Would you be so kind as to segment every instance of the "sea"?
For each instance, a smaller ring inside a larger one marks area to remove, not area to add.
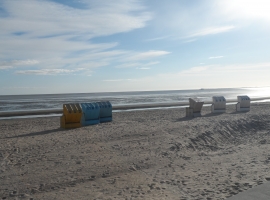
[[[198,98],[204,101],[210,101],[212,98],[212,96],[224,96],[227,100],[232,99],[236,99],[238,95],[247,95],[252,98],[259,98],[270,97],[270,87],[256,87],[252,88],[239,88],[205,89],[205,88],[190,90],[177,90],[155,91],[144,91],[122,92],[89,93],[81,93],[59,94],[45,94],[23,95],[0,95],[0,112],[15,111],[43,110],[46,109],[61,109],[63,104],[70,103],[96,102],[99,101],[110,101],[114,105],[122,105],[156,103],[185,102],[188,102],[188,98]]]

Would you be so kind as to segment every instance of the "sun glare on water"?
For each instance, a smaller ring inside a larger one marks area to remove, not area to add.
[[[270,97],[270,87],[261,87],[256,88],[245,88],[251,91],[249,92],[248,92],[251,97],[255,97],[255,98],[259,97],[257,98],[264,97]]]

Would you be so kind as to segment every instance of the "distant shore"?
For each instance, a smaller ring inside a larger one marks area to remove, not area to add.
[[[210,114],[210,107],[204,106],[202,112],[203,117],[193,118],[185,118],[185,108],[164,109],[113,113],[113,122],[67,130],[60,129],[60,117],[4,120],[0,120],[0,183],[0,197],[8,199],[27,198],[42,199],[153,199],[225,199],[238,193],[266,182],[270,180],[269,167],[270,159],[269,155],[270,133],[270,103],[252,103],[250,112],[235,113],[235,105],[227,105],[226,114]]]

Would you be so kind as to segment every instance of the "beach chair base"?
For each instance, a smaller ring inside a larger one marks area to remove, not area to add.
[[[60,119],[60,127],[66,129],[73,128],[77,128],[81,127],[81,123],[66,123],[65,120],[65,116],[61,116]]]
[[[240,103],[238,102],[236,105],[236,111],[239,112],[246,112],[250,111],[250,107],[245,107],[247,108],[240,107]]]
[[[199,112],[193,112],[193,109],[189,107],[186,107],[186,117],[201,117],[201,113]]]
[[[81,122],[82,126],[86,126],[98,124],[100,123],[100,121],[98,118],[97,120],[93,120],[83,121]]]
[[[102,117],[104,118],[100,118],[100,123],[109,122],[113,121],[112,120],[112,117]]]
[[[199,112],[195,112],[197,113],[193,113],[193,117],[201,117],[201,113]]]
[[[189,107],[186,107],[186,117],[193,117],[193,109]]]
[[[211,113],[224,113],[227,111],[224,109],[218,109],[220,110],[214,109],[214,105],[212,105],[211,108]]]

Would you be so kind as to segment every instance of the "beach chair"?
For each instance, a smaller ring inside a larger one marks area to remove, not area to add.
[[[84,126],[92,125],[100,123],[100,117],[99,119],[100,112],[100,108],[98,104],[96,103],[82,103],[80,104],[82,109],[83,114],[81,120],[81,125]]]
[[[100,121],[101,123],[105,122],[109,122],[112,121],[112,106],[110,102],[108,101],[106,102],[97,102],[98,106],[99,104],[100,110]]]
[[[201,110],[204,103],[205,102],[200,101],[199,99],[195,99],[189,98],[189,107],[186,108],[186,117],[200,117],[201,115]]]
[[[250,98],[247,96],[237,96],[238,103],[236,105],[236,111],[241,112],[246,111],[250,111]]]
[[[225,113],[226,111],[226,99],[222,96],[213,96],[212,99],[211,112],[214,113]]]
[[[60,118],[60,126],[63,128],[76,128],[81,127],[81,124],[82,110],[80,106],[80,104],[63,104],[63,114]]]

